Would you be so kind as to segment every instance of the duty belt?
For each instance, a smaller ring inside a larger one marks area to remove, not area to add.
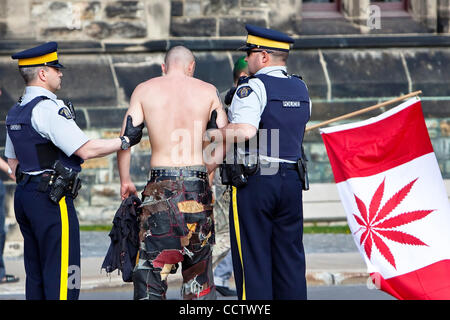
[[[281,168],[289,169],[293,170],[297,170],[298,166],[297,163],[279,162],[270,162],[266,163],[260,163],[260,167],[265,168],[267,168],[272,167],[277,165]]]
[[[35,175],[32,175],[24,173],[20,172],[22,173],[17,174],[16,179],[16,183],[18,184],[22,182],[23,181],[25,181],[25,183],[32,182],[40,182],[45,179],[51,180],[50,179],[50,178],[52,175],[52,173],[47,172]]]
[[[46,191],[48,186],[53,184],[53,183],[56,178],[55,173],[46,172],[35,175],[25,174],[27,173],[19,172],[16,177],[16,184],[26,184],[32,182],[39,183],[37,189],[42,192]],[[73,197],[76,198],[78,194],[78,191],[81,186],[81,180],[77,177],[70,181],[65,191],[72,193]]]
[[[185,169],[152,169],[150,173],[150,178],[165,177],[194,177],[206,180],[208,179],[208,175],[207,172]]]

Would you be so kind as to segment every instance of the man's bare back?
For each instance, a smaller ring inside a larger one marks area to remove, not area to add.
[[[165,76],[152,79],[142,84],[142,88],[139,88],[141,103],[152,149],[151,166],[188,166],[205,164],[202,156],[203,142],[203,135],[206,129],[206,125],[210,117],[210,113],[220,105],[214,86],[200,80],[181,74],[170,74]]]
[[[222,106],[215,87],[209,83],[193,78],[195,63],[192,53],[184,47],[176,47],[169,51],[162,67],[164,75],[144,82],[137,86],[131,97],[129,110],[126,115],[132,115],[134,126],[144,121],[148,130],[152,153],[150,166],[154,167],[167,166],[172,167],[204,165],[203,152],[204,143],[203,139],[207,123],[213,110],[217,110],[217,125],[221,128],[227,124],[227,118]],[[128,191],[134,191],[129,175],[130,150],[118,152],[118,161],[121,180],[121,187],[122,199],[127,188],[132,188]]]

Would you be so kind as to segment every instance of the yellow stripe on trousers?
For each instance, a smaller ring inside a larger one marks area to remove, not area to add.
[[[60,300],[67,300],[67,289],[68,275],[69,253],[69,229],[68,214],[65,195],[59,203],[61,218],[61,263],[60,286]]]
[[[236,239],[239,253],[242,270],[242,279],[243,283],[242,296],[242,300],[246,300],[245,284],[245,280],[244,269],[242,251],[241,247],[240,232],[239,221],[237,203],[237,188],[233,186],[232,189],[232,202],[233,216],[235,232]]]

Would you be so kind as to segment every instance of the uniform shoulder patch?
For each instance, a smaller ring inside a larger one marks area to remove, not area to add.
[[[239,88],[236,93],[237,96],[242,99],[243,98],[248,97],[253,91],[253,89],[249,86],[244,86],[240,88]]]
[[[69,119],[73,119],[72,113],[70,111],[67,107],[63,107],[59,109],[58,113],[59,115],[64,117],[65,118],[71,120]]]

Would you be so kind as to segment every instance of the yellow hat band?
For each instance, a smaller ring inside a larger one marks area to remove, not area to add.
[[[247,43],[251,44],[270,48],[274,48],[288,50],[290,49],[290,44],[285,42],[281,42],[268,39],[252,35],[248,35],[247,39]]]
[[[25,66],[42,65],[46,63],[58,60],[57,53],[58,52],[53,52],[38,57],[19,59],[18,61],[18,65],[21,66]]]

